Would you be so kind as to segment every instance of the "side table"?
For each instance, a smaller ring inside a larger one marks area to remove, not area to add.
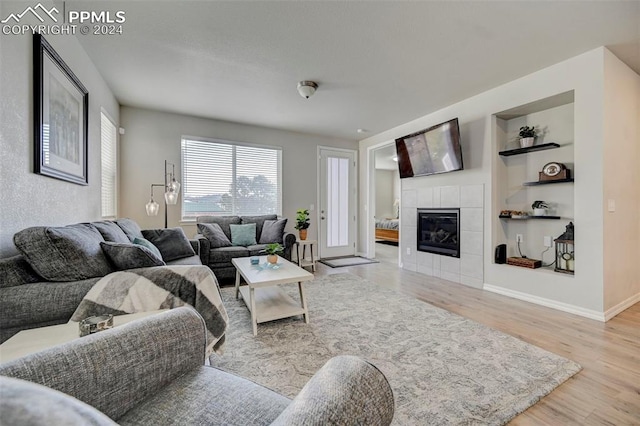
[[[302,267],[311,266],[314,273],[316,270],[316,261],[314,257],[314,246],[318,242],[315,240],[300,240],[296,242],[296,250],[298,266]],[[309,246],[310,250],[310,259],[306,259],[306,247]],[[302,245],[302,257],[300,254],[300,248]]]

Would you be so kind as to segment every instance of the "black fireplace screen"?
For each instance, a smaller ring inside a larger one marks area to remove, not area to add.
[[[417,229],[417,250],[455,257],[460,257],[459,233],[459,219],[460,209],[417,209],[418,220]]]

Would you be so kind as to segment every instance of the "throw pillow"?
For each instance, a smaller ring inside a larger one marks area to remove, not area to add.
[[[145,230],[142,231],[143,237],[156,246],[162,255],[162,259],[167,262],[196,255],[194,250],[186,236],[182,228],[176,228]]]
[[[255,222],[250,224],[240,225],[230,225],[231,235],[231,241],[234,246],[248,246],[256,244],[256,226]]]
[[[134,238],[143,238],[142,234],[141,229],[137,223],[131,219],[125,218],[117,219],[114,221],[124,232],[131,242],[133,242]]]
[[[149,241],[143,238],[134,238],[133,244],[140,245],[147,248],[159,258],[162,259],[162,255],[159,249]]]
[[[127,243],[131,242],[125,233],[115,222],[109,221],[99,221],[97,222],[92,222],[91,224],[96,227],[104,239],[105,241],[112,242],[123,243]]]
[[[158,266],[162,266],[166,264],[162,259],[146,247],[140,245],[128,243],[127,244],[110,242],[104,242],[100,245],[107,256],[114,265],[117,270],[122,270]]]
[[[210,243],[210,248],[215,249],[213,248],[227,247],[232,246],[232,244],[227,237],[220,226],[216,223],[201,223],[197,225],[199,233],[203,235]]]
[[[22,230],[14,235],[14,244],[38,275],[49,281],[57,281],[66,282],[104,276],[114,271],[102,250],[100,244],[104,239],[98,230],[92,224],[75,224],[63,227],[33,227]]]
[[[241,222],[243,224],[247,224],[256,223],[256,235],[259,237],[261,234],[263,225],[266,220],[277,220],[278,218],[276,214],[267,214],[269,215],[247,216],[240,216]]]
[[[287,223],[287,218],[279,220],[266,220],[263,225],[262,230],[260,237],[259,243],[261,244],[278,243],[283,244],[283,240],[284,230]]]
[[[230,224],[241,224],[241,220],[239,216],[198,216],[196,220],[197,224],[204,223],[217,223],[230,241],[231,238]]]

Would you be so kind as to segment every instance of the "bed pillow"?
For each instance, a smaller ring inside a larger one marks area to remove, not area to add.
[[[231,241],[234,246],[242,246],[246,247],[252,245],[256,245],[256,226],[255,222],[250,224],[238,225],[230,225],[231,237]]]
[[[284,230],[287,223],[287,219],[273,220],[268,220],[264,221],[260,238],[259,243],[262,244],[276,243],[283,244],[283,240]]]
[[[232,246],[231,242],[223,231],[219,224],[215,223],[201,223],[197,225],[198,231],[201,234],[210,242],[210,247],[211,249],[223,247],[227,247]]]
[[[162,266],[166,264],[161,258],[146,247],[141,245],[129,243],[125,243],[101,242],[102,249],[117,270],[122,270],[158,266]]]
[[[33,227],[24,229],[14,235],[14,244],[38,275],[49,281],[69,282],[104,276],[114,271],[99,244],[105,241],[100,233],[93,225],[84,223],[71,225],[63,227]]]
[[[157,247],[162,255],[162,259],[166,262],[197,255],[186,236],[182,228],[176,226],[176,228],[145,230],[142,231],[143,237]]]

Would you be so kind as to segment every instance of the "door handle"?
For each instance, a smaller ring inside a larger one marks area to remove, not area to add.
[[[325,220],[325,217],[323,216],[321,216],[321,220]]]

